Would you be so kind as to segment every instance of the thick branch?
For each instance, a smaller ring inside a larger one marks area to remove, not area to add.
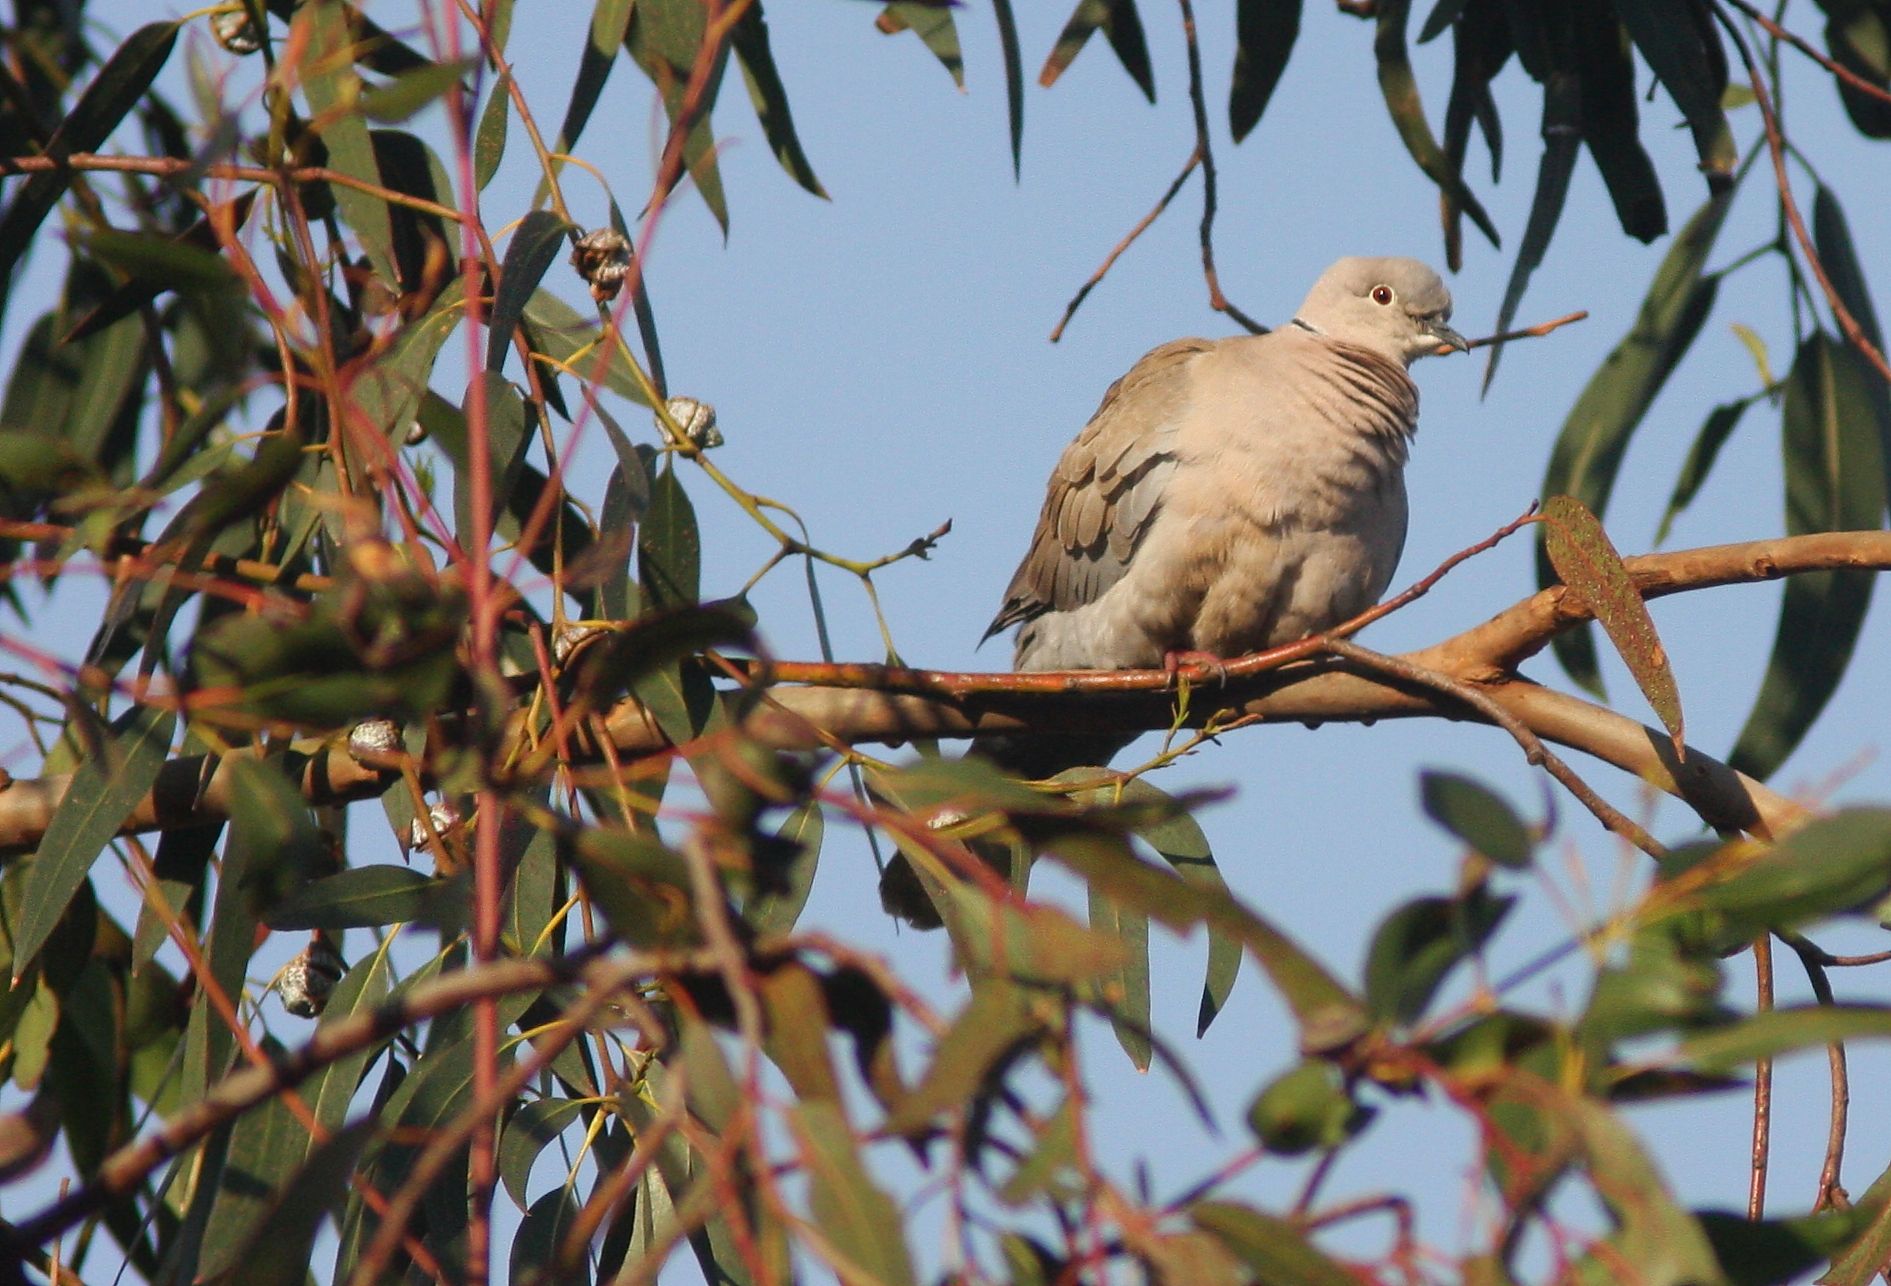
[[[968,675],[799,664],[780,668],[809,679],[832,670],[837,686],[809,682],[771,687],[743,718],[744,731],[767,745],[797,748],[1006,734],[1162,730],[1173,723],[1173,676],[1160,671],[1061,675]],[[1766,835],[1794,825],[1804,814],[1796,805],[1692,748],[1681,764],[1663,736],[1609,710],[1519,679],[1515,668],[1559,633],[1592,616],[1579,595],[1560,587],[1539,592],[1459,635],[1409,655],[1411,662],[1483,690],[1538,736],[1595,756],[1684,799],[1712,826]],[[1192,703],[1200,723],[1223,709],[1270,722],[1363,722],[1400,717],[1476,718],[1461,703],[1354,674],[1331,660],[1303,662],[1250,674],[1239,660],[1226,687],[1197,686]],[[1645,598],[1834,569],[1891,570],[1891,532],[1873,531],[1809,535],[1633,557],[1626,564]],[[168,829],[227,819],[236,787],[229,756],[220,761],[195,756],[171,761],[121,829],[122,834]],[[358,762],[337,742],[291,758],[300,793],[313,805],[375,797],[396,779],[390,765]],[[0,852],[35,846],[70,784],[68,775],[15,781],[0,790]],[[646,709],[627,700],[610,711],[605,723],[617,753],[632,757],[662,751],[669,746]]]

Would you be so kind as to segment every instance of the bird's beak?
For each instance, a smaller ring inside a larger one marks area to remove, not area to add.
[[[1465,352],[1470,351],[1470,344],[1462,335],[1441,319],[1433,319],[1427,323],[1427,332],[1441,345],[1440,354],[1452,351]]]

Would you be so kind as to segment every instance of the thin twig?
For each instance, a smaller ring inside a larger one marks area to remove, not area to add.
[[[1850,1200],[1840,1183],[1849,1115],[1849,1077],[1844,1043],[1835,1041],[1827,1046],[1831,1088],[1827,1143],[1812,1211],[1847,1208]],[[1810,942],[1796,934],[1781,934],[1781,938],[1795,951],[1805,969],[1817,1002],[1828,1007],[1836,1002],[1825,967],[1832,959]]]
[[[1764,1216],[1766,1184],[1770,1157],[1770,1135],[1773,1086],[1773,1059],[1769,1056],[1756,1060],[1753,1093],[1753,1114],[1751,1134],[1749,1189],[1747,1213],[1750,1221],[1758,1221]],[[1770,934],[1763,934],[1752,943],[1756,977],[1756,1011],[1763,1013],[1774,1009],[1774,974]]]
[[[1472,684],[1398,657],[1378,653],[1341,639],[1325,639],[1325,650],[1368,670],[1431,689],[1461,701],[1512,736],[1531,764],[1543,767],[1607,828],[1650,856],[1659,859],[1668,850],[1639,825],[1604,800],[1518,718]]]
[[[1830,58],[1800,36],[1783,27],[1746,0],[1726,0],[1777,39],[1791,46],[1861,93],[1887,103],[1891,103],[1891,92],[1854,72]]]
[[[1585,310],[1578,310],[1553,320],[1535,325],[1469,341],[1468,348],[1472,349],[1524,339],[1544,336],[1567,325],[1586,320],[1590,314]],[[1437,351],[1438,355],[1444,355],[1456,350],[1442,346]]]
[[[1214,261],[1212,232],[1217,210],[1217,179],[1210,141],[1200,54],[1191,0],[1178,0],[1181,11],[1189,74],[1189,90],[1204,185],[1204,200],[1200,236],[1204,276],[1208,287],[1211,307],[1226,314],[1253,334],[1262,334],[1269,329],[1249,317],[1227,299],[1220,285]]]
[[[1199,143],[1176,177],[1156,204],[1117,244],[1069,302],[1062,316],[1048,337],[1051,343],[1059,342],[1067,326],[1089,294],[1102,281],[1114,264],[1136,239],[1153,224],[1178,194],[1188,177],[1202,160],[1203,152]]]
[[[1754,58],[1741,32],[1726,13],[1716,8],[1715,13],[1734,42],[1749,75],[1757,107],[1761,112],[1765,135],[1783,213],[1809,269],[1817,281],[1839,327],[1852,347],[1861,354],[1887,382],[1891,382],[1891,364],[1871,341],[1838,294],[1820,258],[1795,199],[1786,165],[1785,145],[1777,113]]]

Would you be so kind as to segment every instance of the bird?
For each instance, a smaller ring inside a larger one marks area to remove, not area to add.
[[[1356,615],[1380,599],[1394,572],[1406,537],[1408,512],[1403,473],[1417,424],[1419,395],[1407,369],[1416,358],[1470,347],[1450,323],[1452,296],[1437,273],[1419,260],[1348,256],[1322,273],[1289,323],[1262,334],[1172,341],[1150,351],[1108,389],[1092,419],[1066,448],[1051,475],[1037,527],[982,642],[1016,625],[1013,666],[1016,671],[1147,668],[1218,662],[1315,633]],[[1049,776],[1069,765],[1106,762],[1127,739],[1065,736],[1005,739],[997,759],[1021,775]]]

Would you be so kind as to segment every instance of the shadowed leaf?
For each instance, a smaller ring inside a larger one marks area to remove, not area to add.
[[[1188,1208],[1189,1217],[1198,1227],[1214,1236],[1256,1275],[1256,1279],[1272,1286],[1357,1286],[1358,1277],[1314,1246],[1303,1231],[1284,1219],[1233,1202],[1199,1201]]]
[[[150,790],[167,755],[176,723],[173,713],[136,705],[107,729],[91,724],[93,736],[79,738],[88,747],[58,807],[54,809],[25,880],[22,912],[12,927],[12,976],[18,980],[44,945],[97,858],[142,797]]]
[[[1617,0],[1616,8],[1630,36],[1687,120],[1711,192],[1719,193],[1731,188],[1737,152],[1721,103],[1728,81],[1726,55],[1708,5],[1700,0]]]
[[[1656,274],[1633,327],[1589,380],[1558,435],[1544,479],[1542,495],[1566,495],[1582,502],[1594,515],[1605,515],[1618,470],[1635,429],[1700,329],[1713,304],[1718,278],[1705,274],[1705,265],[1731,201],[1725,196],[1710,199],[1677,235]],[[1562,632],[1551,643],[1569,677],[1599,696],[1603,693],[1592,632],[1586,626]],[[1539,540],[1536,577],[1541,588],[1556,584],[1556,574]]]
[[[1837,295],[1858,324],[1865,338],[1882,355],[1886,349],[1870,291],[1843,210],[1836,196],[1822,184],[1814,195],[1812,228],[1814,240],[1821,261]],[[1887,497],[1891,497],[1891,386],[1875,373],[1866,373],[1867,397],[1878,419],[1881,454],[1885,465]],[[1891,59],[1891,46],[1886,47],[1886,57]],[[1891,41],[1891,29],[1887,29],[1887,39]]]
[[[501,372],[512,343],[513,333],[571,227],[563,218],[547,210],[534,210],[525,215],[508,244],[490,317],[486,366],[489,371]]]
[[[958,87],[964,89],[963,58],[951,6],[916,0],[892,0],[876,19],[876,27],[888,36],[910,29],[946,69]]]
[[[1302,0],[1238,0],[1236,11],[1236,50],[1229,104],[1230,133],[1238,144],[1259,122],[1290,59],[1298,35],[1302,11]]]
[[[729,37],[763,133],[782,168],[802,187],[813,194],[824,198],[828,195],[815,174],[798,137],[785,88],[776,65],[770,43],[768,27],[760,2],[752,4],[736,25]]]
[[[899,1210],[871,1180],[861,1162],[853,1135],[836,1103],[802,1103],[786,1113],[811,1185],[811,1209],[816,1223],[845,1264],[835,1266],[841,1279],[883,1286],[912,1286],[915,1280],[905,1240],[905,1228]]]
[[[1716,406],[1704,422],[1684,461],[1655,537],[1656,546],[1664,542],[1676,517],[1691,503],[1711,471],[1720,450],[1731,435],[1751,402],[1745,399]]]
[[[1509,329],[1534,271],[1541,265],[1560,218],[1579,151],[1581,113],[1581,88],[1572,74],[1558,70],[1550,76],[1544,90],[1543,133],[1545,144],[1538,172],[1535,193],[1522,240],[1493,329],[1498,335]],[[1504,344],[1494,343],[1481,386],[1487,392],[1497,370]]]
[[[1886,505],[1882,443],[1891,430],[1881,417],[1885,405],[1872,391],[1883,386],[1853,350],[1834,337],[1819,331],[1804,341],[1787,379],[1782,419],[1787,531],[1789,535],[1876,528]],[[1773,650],[1761,688],[1727,762],[1762,780],[1784,763],[1837,689],[1849,663],[1869,606],[1875,579],[1871,572],[1831,571],[1791,577],[1785,583]]]
[[[178,22],[159,22],[139,28],[108,59],[45,144],[45,154],[61,158],[98,149],[146,94],[168,59],[175,44]],[[72,172],[58,169],[29,176],[16,192],[0,219],[0,311],[4,311],[15,266],[31,245],[38,229],[68,188]]]
[[[1074,60],[1097,31],[1103,32],[1123,67],[1152,104],[1155,100],[1153,70],[1141,20],[1133,0],[1079,0],[1040,72],[1039,84],[1046,88],[1052,86]]]
[[[1502,241],[1493,222],[1438,144],[1425,117],[1406,42],[1406,28],[1411,0],[1382,0],[1378,7],[1374,46],[1378,80],[1388,112],[1410,156],[1439,189],[1442,195],[1458,205],[1495,247]]]

